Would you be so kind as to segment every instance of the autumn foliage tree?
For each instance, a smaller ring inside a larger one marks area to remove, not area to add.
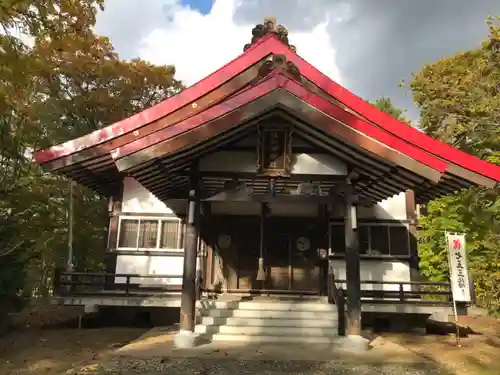
[[[66,259],[68,183],[63,177],[43,175],[39,167],[31,163],[31,151],[86,134],[155,104],[180,90],[183,86],[174,78],[175,70],[173,66],[155,66],[138,59],[127,61],[121,60],[108,39],[93,32],[97,13],[103,5],[103,0],[58,0],[24,1],[0,0],[0,310],[13,303],[19,296],[45,295],[50,285],[50,275],[55,266],[62,266]],[[95,268],[101,262],[105,245],[107,218],[106,199],[78,185],[75,192],[74,254],[76,268]]]

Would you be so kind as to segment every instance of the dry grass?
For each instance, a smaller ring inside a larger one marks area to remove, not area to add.
[[[128,343],[143,334],[145,330],[136,328],[122,328],[76,329],[76,318],[82,314],[82,307],[56,306],[50,305],[49,301],[38,300],[29,307],[11,316],[11,325],[13,330],[0,338],[0,374],[41,374],[50,375],[63,373],[68,369],[87,365],[107,356],[115,349]],[[53,328],[63,326],[70,328]]]
[[[389,334],[383,336],[390,341],[396,342],[422,356],[432,360],[444,368],[453,373],[459,375],[496,375],[500,374],[500,321],[489,317],[461,317],[460,324],[464,326],[469,327],[478,334],[469,335],[469,337],[460,339],[461,347],[457,347],[454,335],[442,336],[420,336],[400,334]]]
[[[130,328],[101,328],[97,329],[64,329],[44,330],[32,329],[13,332],[0,339],[0,374],[43,374],[50,375],[63,373],[67,370],[76,367],[81,367],[105,358],[117,348],[122,346],[137,338],[144,333],[144,329]]]

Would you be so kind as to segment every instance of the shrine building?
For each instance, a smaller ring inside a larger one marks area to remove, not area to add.
[[[70,305],[180,306],[180,325],[182,333],[210,334],[211,339],[230,340],[328,342],[333,336],[361,334],[363,313],[429,315],[440,309],[450,309],[449,291],[438,283],[429,283],[419,272],[417,245],[418,205],[475,185],[493,189],[500,180],[500,167],[463,152],[393,118],[334,82],[298,55],[288,41],[285,31],[271,20],[254,28],[252,41],[241,55],[194,85],[148,109],[79,138],[34,153],[34,158],[44,171],[62,175],[109,198],[109,230],[106,274],[95,274],[69,271],[57,274],[55,296]],[[431,303],[425,292],[433,285],[442,300]]]

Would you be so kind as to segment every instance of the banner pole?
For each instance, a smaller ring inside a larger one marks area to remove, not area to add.
[[[453,290],[454,286],[453,287],[453,282],[451,278],[452,276],[451,261],[450,248],[451,244],[449,242],[448,232],[446,231],[445,230],[445,235],[447,247],[447,253],[449,269],[450,277],[450,284],[452,291],[453,310],[455,322],[456,332],[455,331],[456,339],[456,345],[457,347],[461,347],[460,340],[460,332],[458,318],[457,307],[455,297]]]

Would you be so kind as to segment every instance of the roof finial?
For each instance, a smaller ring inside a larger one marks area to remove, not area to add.
[[[276,18],[274,17],[268,17],[264,18],[264,26],[268,31],[269,32],[276,32]]]
[[[295,52],[296,50],[295,46],[289,45],[288,34],[288,30],[282,25],[277,25],[275,17],[266,17],[263,24],[257,24],[252,30],[252,36],[251,43],[244,45],[244,51],[246,51],[251,45],[264,36],[270,33],[274,33],[277,37],[291,49]]]

